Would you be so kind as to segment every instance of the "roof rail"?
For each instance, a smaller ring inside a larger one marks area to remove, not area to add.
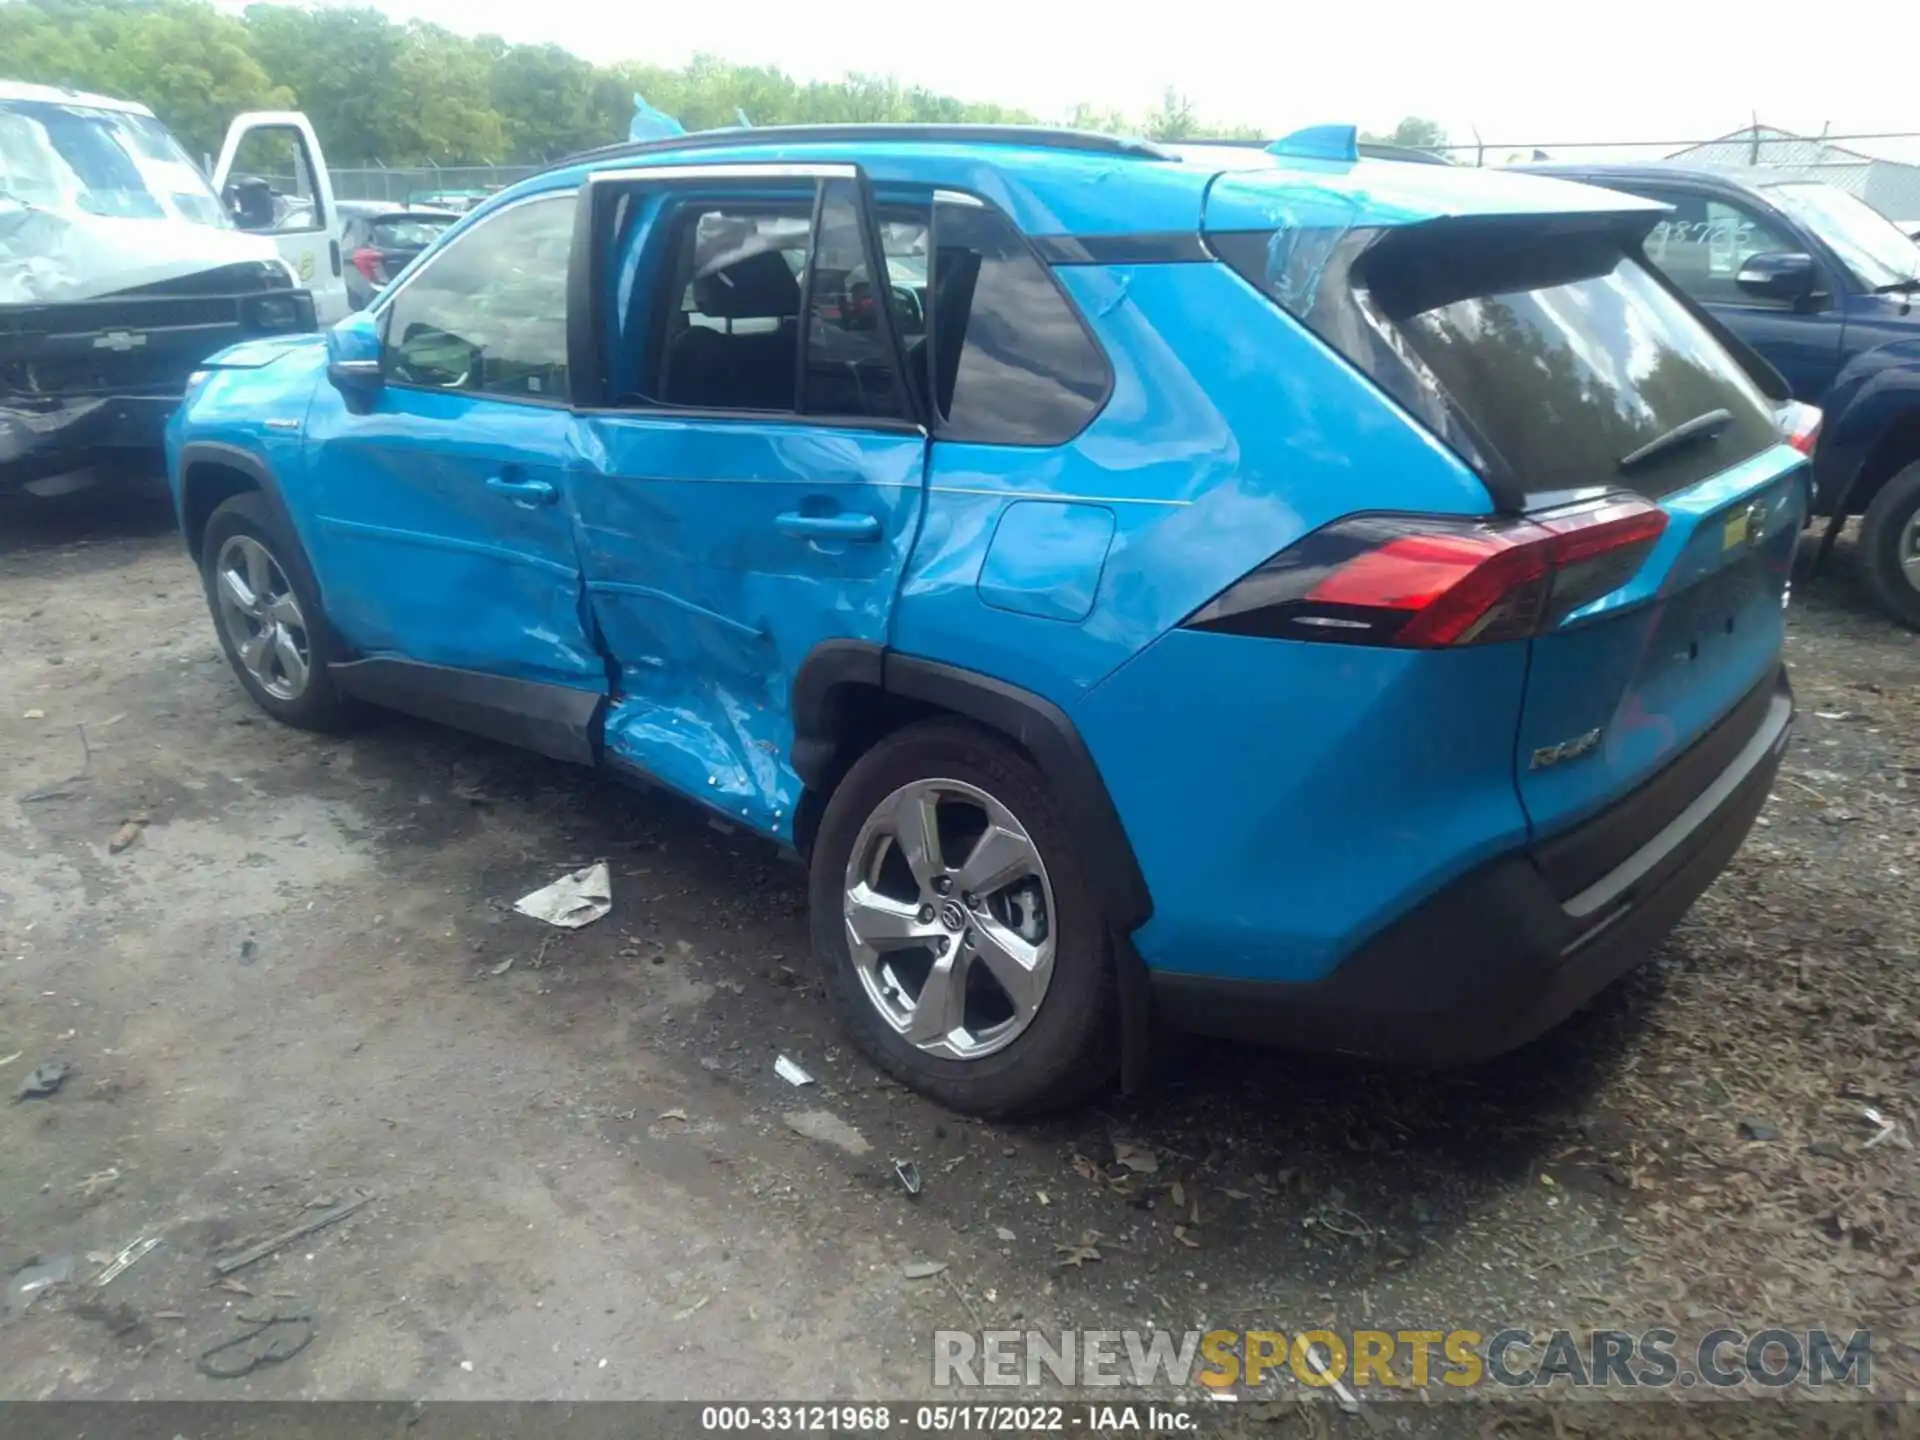
[[[1040,126],[935,123],[915,124],[847,123],[726,127],[648,141],[615,143],[570,155],[546,168],[555,169],[589,161],[700,150],[739,145],[866,143],[983,144],[1051,148],[1145,159],[1169,160],[1176,157],[1151,142],[1086,131]]]

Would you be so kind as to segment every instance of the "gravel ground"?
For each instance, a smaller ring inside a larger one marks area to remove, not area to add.
[[[0,1322],[0,1398],[619,1397],[924,1394],[935,1326],[1616,1327],[1873,1329],[1875,1394],[1920,1399],[1920,1189],[1916,1188],[1920,1013],[1910,881],[1920,872],[1920,641],[1874,613],[1843,543],[1835,572],[1796,596],[1789,653],[1803,717],[1778,790],[1746,849],[1650,964],[1553,1035],[1496,1064],[1438,1076],[1215,1045],[1176,1047],[1151,1092],[1031,1126],[961,1121],[889,1083],[839,1042],[807,959],[801,872],[671,800],[400,718],[337,741],[288,733],[259,718],[224,668],[193,575],[159,509],[131,506],[105,519],[79,509],[0,512],[0,1054],[9,1092],[42,1060],[76,1067],[58,1094],[0,1110],[0,1268],[70,1257],[77,1280],[136,1237],[162,1240],[107,1289],[59,1286]],[[261,1302],[314,1316],[305,1350],[237,1381],[207,1378],[195,1358]],[[564,934],[510,913],[513,897],[597,856],[613,862],[614,914]],[[212,1283],[211,1258],[362,1193],[368,1207],[233,1277],[250,1295]],[[1623,1433],[1623,1421],[1509,1407],[1458,1412],[1459,1433]],[[1302,1434],[1357,1426],[1328,1405],[1284,1403],[1237,1419]],[[1784,1434],[1806,1429],[1805,1410],[1689,1406]],[[894,1158],[916,1162],[926,1191],[909,1202],[890,1175]],[[772,1074],[784,1052],[819,1082],[796,1091]]]

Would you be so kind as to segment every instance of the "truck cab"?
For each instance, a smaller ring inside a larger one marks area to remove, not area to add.
[[[1823,559],[1846,519],[1862,515],[1863,569],[1886,611],[1920,630],[1920,308],[1920,245],[1871,206],[1841,189],[1785,171],[1620,163],[1609,165],[1538,165],[1525,168],[1665,202],[1672,211],[1647,237],[1645,254],[1669,279],[1778,370],[1796,399],[1826,412],[1815,455],[1815,509],[1831,519],[1818,554]]]
[[[336,247],[329,253],[332,196],[317,141],[302,115],[241,115],[228,134],[212,184],[148,108],[134,102],[61,88],[0,81],[0,490],[52,495],[86,488],[97,481],[158,474],[163,424],[184,393],[188,376],[211,354],[239,340],[310,330],[347,309]],[[234,221],[232,163],[248,150],[295,162],[278,191],[267,177],[267,205],[252,212],[263,223],[243,228]]]

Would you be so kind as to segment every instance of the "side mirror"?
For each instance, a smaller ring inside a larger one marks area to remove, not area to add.
[[[383,386],[380,320],[364,311],[346,317],[327,332],[326,341],[328,356],[327,374],[330,382],[348,398],[371,396]]]
[[[1768,252],[1751,255],[1742,264],[1736,276],[1736,285],[1745,294],[1764,299],[1794,301],[1806,298],[1816,292],[1819,276],[1812,259],[1808,254],[1792,252]]]

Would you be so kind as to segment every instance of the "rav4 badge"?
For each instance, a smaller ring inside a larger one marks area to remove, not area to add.
[[[1597,727],[1589,731],[1553,745],[1537,748],[1532,753],[1530,769],[1543,769],[1585,755],[1597,747],[1604,729]]]

